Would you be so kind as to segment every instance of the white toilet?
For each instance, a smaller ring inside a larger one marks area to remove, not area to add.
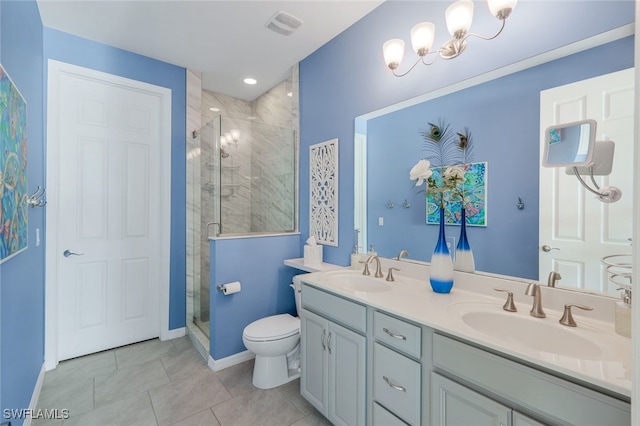
[[[299,357],[300,319],[289,314],[280,314],[256,320],[243,329],[243,342],[246,348],[255,354],[255,360],[252,383],[256,387],[262,389],[270,389],[281,385],[299,377],[299,359],[292,363],[293,367],[290,373],[288,358]],[[294,276],[292,286],[294,290],[296,309],[299,314],[300,307],[300,276]]]

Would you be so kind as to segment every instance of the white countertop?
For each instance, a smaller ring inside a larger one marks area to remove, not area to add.
[[[298,258],[294,259],[288,259],[284,260],[284,264],[291,267],[307,272],[316,272],[346,269],[345,267],[323,262],[319,265],[309,265],[304,263],[304,258]]]
[[[304,282],[363,304],[379,309],[515,358],[610,391],[630,399],[632,386],[631,371],[631,339],[617,335],[612,322],[573,314],[579,327],[571,328],[557,324],[562,312],[547,307],[543,305],[548,318],[532,320],[537,321],[547,321],[546,326],[563,328],[562,332],[572,333],[576,338],[599,339],[601,352],[594,360],[587,354],[581,353],[579,358],[544,351],[544,347],[549,346],[548,342],[541,343],[539,347],[534,348],[511,342],[507,339],[481,332],[465,323],[460,316],[460,309],[468,306],[495,311],[499,315],[504,314],[507,321],[510,315],[517,316],[526,321],[530,320],[531,297],[524,299],[526,303],[515,301],[519,312],[511,313],[502,310],[506,294],[496,293],[497,297],[485,294],[488,278],[466,273],[459,286],[455,284],[450,294],[437,294],[432,291],[428,282],[428,273],[421,279],[396,274],[396,282],[390,283],[392,290],[380,292],[355,291],[336,284],[336,280],[330,278],[338,272],[317,272],[304,276]],[[576,299],[584,296],[560,290],[568,299],[563,303],[585,303]],[[505,282],[495,278],[488,291],[492,292],[493,286],[505,287]],[[607,310],[598,299],[591,299],[592,304],[602,311]],[[470,291],[469,280],[474,280],[472,287],[476,285],[486,287],[481,291]],[[553,292],[556,299],[556,289],[544,289],[543,296]],[[359,271],[345,269],[341,272],[360,275]]]

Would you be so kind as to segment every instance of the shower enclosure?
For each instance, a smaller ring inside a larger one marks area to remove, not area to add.
[[[256,120],[219,116],[200,129],[200,205],[199,270],[194,281],[194,322],[205,335],[209,335],[210,262],[209,253],[209,239],[215,237],[246,236],[250,234],[291,232],[296,229],[296,152],[295,133],[293,129],[269,125]]]
[[[210,238],[241,238],[297,231],[297,133],[299,129],[299,71],[297,63],[286,78],[252,100],[241,99],[205,89],[201,73],[189,70],[187,74],[187,122],[189,133],[187,140],[187,203],[186,208],[187,218],[186,281],[187,303],[186,307],[188,332],[197,349],[206,360],[209,351],[210,287]]]

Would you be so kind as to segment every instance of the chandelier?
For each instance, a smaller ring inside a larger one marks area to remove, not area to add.
[[[396,71],[403,59],[405,48],[405,42],[401,39],[391,39],[383,44],[383,55],[386,64],[395,76],[400,77],[404,76],[411,72],[417,64],[421,62],[425,65],[431,65],[438,56],[444,59],[452,59],[457,57],[465,50],[468,38],[472,36],[487,40],[491,40],[497,37],[504,29],[506,20],[515,7],[517,0],[486,0],[491,13],[503,23],[495,35],[487,37],[468,32],[472,22],[474,5],[472,0],[459,0],[449,6],[445,13],[447,28],[452,37],[437,50],[431,50],[435,36],[435,25],[430,22],[419,23],[411,29],[411,40],[412,46],[418,57],[414,64],[405,72],[399,75]],[[429,63],[426,59],[428,55],[433,55],[433,59]]]

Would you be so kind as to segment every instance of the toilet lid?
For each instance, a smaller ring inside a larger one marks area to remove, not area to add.
[[[293,335],[299,333],[300,322],[299,318],[294,317],[289,314],[281,314],[260,319],[248,325],[244,330],[244,337],[249,340],[260,341],[282,339]]]

